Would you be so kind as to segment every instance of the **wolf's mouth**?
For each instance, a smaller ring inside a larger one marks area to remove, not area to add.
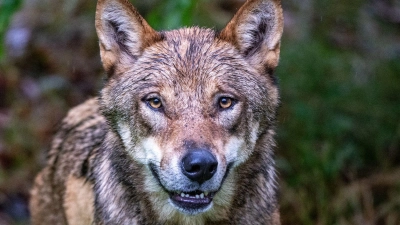
[[[202,191],[198,190],[194,191],[171,191],[166,189],[162,184],[160,180],[159,174],[157,172],[157,168],[154,163],[150,163],[149,166],[151,172],[156,179],[162,189],[167,193],[168,193],[171,201],[174,205],[184,211],[185,213],[194,214],[207,210],[212,204],[213,198],[218,191]],[[233,165],[233,162],[229,162],[227,168],[227,170],[221,182],[223,182],[227,176]]]
[[[199,190],[189,192],[181,191],[170,191],[165,188],[162,184],[154,164],[149,164],[152,173],[158,182],[161,187],[168,193],[171,200],[174,204],[180,208],[188,210],[199,209],[203,209],[210,205],[216,192],[199,191]]]
[[[198,209],[207,207],[212,201],[215,192],[210,192],[195,191],[191,192],[169,192],[170,198],[173,202],[175,204],[179,207],[187,209]]]

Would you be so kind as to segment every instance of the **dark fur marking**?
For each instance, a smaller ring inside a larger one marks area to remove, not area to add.
[[[260,49],[263,44],[263,40],[264,40],[266,35],[268,31],[268,24],[270,23],[268,20],[268,18],[263,17],[258,25],[256,29],[250,30],[249,32],[252,38],[251,41],[250,47],[247,49],[245,49],[244,53],[246,56],[250,56],[252,55]]]
[[[159,35],[160,40],[158,41],[165,41],[166,40],[166,36],[164,32],[165,31],[161,31],[160,30]]]
[[[156,180],[160,186],[161,187],[165,190],[164,191],[168,192],[162,184],[160,180],[159,175],[157,172],[157,166],[152,163],[150,163],[149,166],[150,170],[152,174],[156,179]]]
[[[114,63],[113,65],[110,66],[106,72],[108,76],[108,78],[112,77],[114,75],[116,67]]]
[[[253,31],[250,31],[252,38],[252,42],[249,48],[245,49],[244,54],[246,56],[250,56],[254,54],[256,52],[258,52],[260,47],[261,47],[261,43],[259,43],[263,40],[260,40],[260,36],[261,36],[259,32],[255,30],[251,30]]]
[[[234,165],[234,162],[229,162],[227,166],[226,171],[222,180],[222,184],[224,182],[231,170],[233,165]]]
[[[238,123],[233,124],[233,126],[229,128],[229,133],[231,134],[235,134],[237,131],[239,127],[240,123],[236,122]]]
[[[279,82],[279,80],[277,76],[275,76],[274,72],[276,71],[272,68],[268,67],[266,67],[266,71],[265,72],[268,76],[272,82],[272,83],[274,86],[278,86]]]
[[[127,45],[126,44],[127,41],[130,41],[134,43],[136,43],[131,40],[129,40],[128,36],[124,31],[120,30],[120,25],[122,24],[119,24],[114,21],[108,21],[108,22],[113,30],[114,32],[114,38],[118,45],[121,50],[129,56],[135,60],[137,59],[137,56],[134,56],[130,51]]]
[[[87,157],[83,162],[82,164],[81,171],[81,176],[83,177],[87,176],[87,174],[89,170],[89,164],[88,166],[89,162]]]

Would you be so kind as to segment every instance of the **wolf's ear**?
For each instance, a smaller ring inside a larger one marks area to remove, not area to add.
[[[126,65],[135,61],[142,53],[145,48],[161,39],[161,35],[152,29],[148,24],[132,5],[128,0],[99,0],[97,4],[95,25],[100,44],[100,53],[104,68],[110,77],[115,72],[116,67]]]
[[[239,10],[219,35],[220,38],[231,43],[236,46],[249,63],[262,73],[264,73],[269,70],[273,70],[278,65],[280,49],[280,41],[283,30],[283,15],[280,0],[248,0]]]

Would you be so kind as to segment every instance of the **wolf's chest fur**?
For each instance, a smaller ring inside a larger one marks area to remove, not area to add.
[[[275,116],[279,101],[278,90],[272,74],[278,63],[280,42],[282,31],[282,13],[279,0],[248,0],[222,32],[194,27],[156,33],[126,0],[99,0],[96,14],[96,27],[100,42],[100,53],[108,78],[99,98],[92,99],[71,110],[63,121],[50,150],[48,163],[36,179],[30,206],[33,224],[280,224],[276,194],[275,170],[273,157]]]

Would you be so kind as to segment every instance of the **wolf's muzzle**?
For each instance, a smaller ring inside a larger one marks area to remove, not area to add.
[[[195,149],[190,151],[181,159],[181,169],[183,174],[191,180],[197,182],[201,185],[204,182],[212,178],[215,173],[217,172],[218,162],[214,155],[211,154],[211,152],[205,149]]]

